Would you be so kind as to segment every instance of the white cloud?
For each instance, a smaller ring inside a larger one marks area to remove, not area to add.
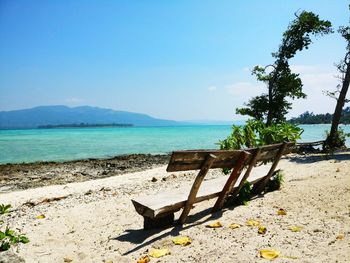
[[[245,67],[241,70],[244,72],[251,72],[251,68],[247,66],[248,67]]]
[[[299,74],[303,84],[303,91],[307,94],[307,98],[294,101],[293,104],[293,108],[289,115],[292,116],[296,116],[306,111],[317,113],[333,112],[335,105],[335,100],[331,99],[323,94],[323,91],[328,90],[334,91],[339,81],[335,76],[337,75],[337,71],[335,67],[330,67],[310,65],[292,65],[291,68],[293,72]]]
[[[250,98],[250,97],[259,95],[260,94],[264,91],[263,84],[257,83],[256,84],[249,82],[239,82],[234,84],[228,85],[226,85],[225,88],[229,94],[240,97]]]
[[[208,89],[208,91],[216,91],[217,89],[217,87],[215,86],[209,86]]]
[[[333,66],[305,65],[291,65],[292,72],[299,74],[303,84],[303,90],[307,95],[307,99],[300,99],[292,101],[292,109],[288,115],[288,117],[297,116],[306,111],[317,113],[324,113],[328,112],[333,113],[336,101],[322,94],[324,90],[334,90],[339,83],[339,80],[335,76],[339,75],[335,67]],[[225,89],[232,97],[236,106],[248,102],[250,98],[266,92],[266,87],[264,83],[260,83],[252,81],[242,82],[238,82],[230,85],[226,85]]]

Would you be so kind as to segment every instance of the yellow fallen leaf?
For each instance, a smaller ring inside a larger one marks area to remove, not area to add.
[[[268,249],[263,249],[258,252],[260,252],[260,256],[265,259],[269,259],[270,260],[276,258],[280,255],[280,252],[276,250]]]
[[[222,225],[220,221],[216,221],[216,222],[206,225],[206,227],[211,228],[218,228],[222,227]]]
[[[161,249],[151,249],[151,251],[147,254],[150,256],[155,258],[159,258],[170,254],[170,250],[168,248],[165,248]]]
[[[287,214],[285,210],[281,208],[277,211],[278,216],[279,215],[286,215]]]
[[[267,228],[263,226],[260,226],[258,229],[258,233],[261,234],[265,234],[267,232]]]
[[[338,240],[343,240],[344,239],[344,235],[343,234],[339,234],[336,238]]]
[[[185,236],[179,236],[174,238],[173,237],[172,242],[177,245],[186,246],[192,243],[192,241],[189,237]]]
[[[143,256],[139,259],[138,259],[137,263],[146,263],[150,262],[150,259],[148,255],[144,255],[146,256]]]
[[[44,219],[45,217],[45,215],[43,214],[36,216],[36,219]]]
[[[302,227],[298,226],[292,226],[288,228],[293,232],[300,232],[302,229]]]
[[[246,221],[246,225],[249,226],[259,226],[260,225],[260,221],[252,219],[250,219]]]
[[[234,229],[241,227],[241,225],[239,224],[233,223],[229,225],[229,228]]]

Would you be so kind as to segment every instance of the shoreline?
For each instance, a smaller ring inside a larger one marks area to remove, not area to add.
[[[57,184],[65,184],[75,182],[80,182],[108,177],[145,170],[161,166],[167,164],[170,158],[170,154],[158,154],[154,155],[148,154],[132,154],[128,155],[121,155],[110,158],[93,158],[78,160],[60,162],[42,161],[30,163],[0,164],[0,194],[2,193]]]

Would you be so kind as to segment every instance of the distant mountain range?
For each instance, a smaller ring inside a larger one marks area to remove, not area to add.
[[[68,125],[85,123],[83,124],[130,124],[136,126],[164,126],[185,125],[182,123],[170,120],[158,119],[145,114],[135,113],[124,111],[117,111],[110,109],[86,106],[83,106],[71,108],[66,106],[40,106],[34,108],[10,111],[4,111],[0,112],[0,129],[19,128],[37,128],[38,126],[53,125]]]

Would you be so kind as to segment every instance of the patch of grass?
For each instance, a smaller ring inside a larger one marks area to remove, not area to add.
[[[10,249],[11,245],[16,245],[20,243],[21,243],[25,244],[29,242],[29,240],[25,235],[21,235],[17,233],[13,230],[8,227],[6,227],[4,232],[2,231],[0,231],[0,251],[5,251]]]
[[[12,245],[17,245],[21,243],[25,244],[29,242],[29,238],[24,235],[22,235],[9,228],[9,226],[4,227],[5,225],[5,221],[1,219],[0,220],[0,252],[9,250]],[[3,215],[10,212],[9,210],[12,206],[8,204],[9,205],[0,204],[0,215]]]
[[[0,204],[0,213],[1,215],[7,213],[9,213],[9,208],[10,210],[11,206],[10,204],[4,205],[6,204]]]

